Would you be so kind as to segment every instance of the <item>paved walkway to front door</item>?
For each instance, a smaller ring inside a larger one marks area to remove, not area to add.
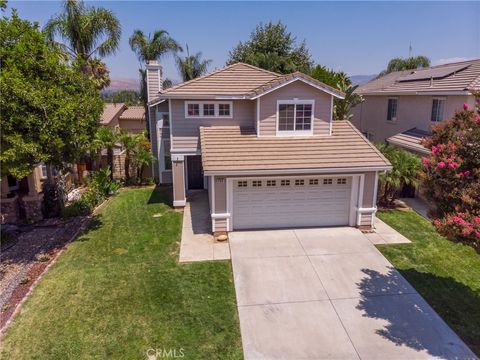
[[[230,250],[228,242],[216,242],[213,237],[211,229],[211,221],[207,191],[203,190],[190,191],[187,197],[187,202],[184,211],[181,242],[180,247],[179,262],[189,262],[215,260],[221,260],[230,259]]]
[[[426,358],[473,359],[476,357],[415,290],[393,267],[361,232],[353,228],[334,228],[240,232],[230,233],[230,243],[244,354],[246,359],[420,359]]]

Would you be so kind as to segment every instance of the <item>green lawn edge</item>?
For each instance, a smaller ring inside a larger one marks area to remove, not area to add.
[[[476,354],[480,356],[480,256],[470,247],[450,241],[439,234],[428,220],[413,211],[388,210],[378,212],[377,217],[412,241],[412,244],[384,245],[377,245],[379,250],[425,299],[447,323]]]

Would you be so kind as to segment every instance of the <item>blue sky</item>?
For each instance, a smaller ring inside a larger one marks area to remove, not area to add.
[[[128,38],[137,27],[147,33],[161,28],[166,30],[181,44],[188,44],[191,52],[202,51],[205,58],[213,60],[211,70],[224,65],[230,49],[241,40],[246,40],[257,23],[281,20],[298,39],[305,39],[313,57],[316,62],[337,70],[342,70],[352,75],[379,73],[391,58],[408,56],[409,43],[413,44],[413,55],[421,54],[427,56],[435,63],[467,58],[480,58],[480,2],[185,2],[95,1],[88,4],[109,8],[116,14],[122,25],[122,38],[119,53],[105,59],[113,78],[136,78],[139,65],[128,44]],[[61,9],[60,2],[9,1],[9,7],[18,9],[20,16],[44,25],[49,18]],[[172,56],[161,59],[166,76],[175,80],[179,79]]]

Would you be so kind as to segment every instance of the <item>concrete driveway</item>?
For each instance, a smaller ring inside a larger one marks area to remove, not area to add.
[[[470,359],[477,358],[412,287],[393,267],[361,232],[353,228],[342,227],[334,228],[239,232],[230,233],[230,244],[245,359],[419,359],[427,358]]]

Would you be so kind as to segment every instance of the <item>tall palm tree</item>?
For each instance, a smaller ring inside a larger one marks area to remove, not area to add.
[[[387,66],[387,69],[382,71],[379,75],[379,77],[392,72],[406,70],[413,70],[418,68],[422,68],[429,67],[431,62],[429,58],[425,56],[415,56],[402,59],[404,58],[394,58],[390,60]]]
[[[201,60],[202,55],[201,51],[191,56],[189,53],[188,45],[186,46],[187,56],[183,58],[177,55],[176,58],[177,67],[184,81],[188,81],[194,79],[203,75],[207,72],[209,66],[212,60]]]
[[[150,137],[149,130],[149,125],[150,121],[149,116],[148,105],[147,107],[148,98],[146,82],[146,70],[142,67],[147,61],[154,60],[159,60],[168,53],[175,53],[182,50],[181,46],[172,38],[170,37],[168,32],[162,29],[154,32],[152,37],[150,33],[147,37],[142,31],[137,29],[133,33],[129,40],[129,44],[132,50],[137,56],[140,63],[139,73],[140,77],[140,96],[144,104],[145,112],[147,118],[146,127],[148,137]]]
[[[73,61],[77,62],[82,72],[88,75],[95,75],[100,71],[104,77],[104,72],[96,68],[105,66],[97,57],[101,58],[115,53],[119,46],[121,35],[121,26],[119,21],[115,16],[112,11],[101,7],[97,8],[85,5],[82,0],[65,0],[62,12],[49,20],[45,27],[46,34],[53,43],[56,36],[62,39],[64,43],[55,43],[68,53]],[[105,84],[105,79],[101,81]]]

